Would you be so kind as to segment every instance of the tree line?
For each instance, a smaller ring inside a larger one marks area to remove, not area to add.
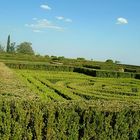
[[[17,46],[15,42],[11,42],[11,38],[9,34],[8,36],[7,43],[6,47],[3,47],[0,43],[0,52],[3,53],[1,52],[12,53],[18,53],[25,54],[34,55],[35,54],[33,48],[32,47],[32,43],[28,42],[23,42],[18,45]]]
[[[15,42],[11,42],[11,38],[9,34],[7,40],[7,44],[6,47],[3,47],[0,43],[0,53],[10,53],[15,54],[19,53],[17,54],[22,54],[35,55],[35,56],[40,57],[42,57],[40,54],[36,54],[36,55],[35,54],[35,53],[32,47],[32,43],[28,42],[25,42],[27,41],[21,43],[17,45],[16,44]],[[47,58],[51,58],[51,60],[56,61],[67,60],[65,59],[69,60],[69,59],[68,59],[63,56],[53,56],[45,55],[44,57]],[[106,62],[106,64],[111,64],[109,65],[116,64],[120,64],[120,61],[113,61],[112,59],[108,59],[104,62]],[[79,58],[74,59],[80,62],[88,61],[86,59],[82,57],[77,57]],[[72,61],[72,59],[70,59],[70,61]],[[90,60],[93,61],[93,59]]]

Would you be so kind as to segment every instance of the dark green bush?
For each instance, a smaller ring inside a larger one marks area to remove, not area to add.
[[[101,67],[100,66],[90,65],[83,65],[83,67],[88,68],[97,69],[101,69]]]
[[[55,65],[51,65],[45,64],[47,65],[43,64],[27,64],[13,63],[4,63],[9,67],[15,69],[26,69],[37,70],[41,70],[56,71],[73,71],[74,68],[70,66],[66,66],[62,65],[63,66]]]
[[[133,78],[140,79],[140,74],[127,72],[110,71],[104,70],[100,70],[88,68],[80,67],[75,67],[62,65],[58,65],[42,64],[32,64],[16,63],[4,63],[9,67],[15,69],[24,69],[41,70],[56,71],[60,71],[75,72],[82,73],[88,75],[96,77],[113,78]]]
[[[16,101],[0,100],[0,139],[28,139],[30,140],[35,139],[39,140],[44,139],[42,140],[49,139],[55,139],[57,140],[62,139],[74,140],[85,139],[89,140],[90,139],[104,140],[115,139],[140,139],[140,111],[136,110],[131,107],[127,107],[118,111],[109,111],[106,106],[106,110],[100,108],[90,103],[67,102],[63,103],[56,102],[56,103],[52,102],[48,103],[43,102],[39,102],[29,101],[31,102],[23,101]]]
[[[140,79],[140,73],[136,73],[138,74],[135,74],[135,78],[138,79]]]
[[[137,72],[136,69],[125,68],[124,71],[125,72],[131,72],[136,73]]]
[[[117,72],[111,71],[96,71],[96,77],[104,77],[117,78]]]
[[[103,70],[95,70],[87,68],[74,68],[74,72],[82,73],[88,75],[96,77],[112,78],[133,78],[136,76],[132,73],[124,72],[111,71]]]

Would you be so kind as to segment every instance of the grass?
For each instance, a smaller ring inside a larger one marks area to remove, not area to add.
[[[28,87],[20,81],[14,72],[12,71],[2,63],[0,63],[0,97],[2,98],[13,99],[11,98],[22,99],[32,99],[30,100],[38,98],[38,96],[36,95],[28,89]]]
[[[84,101],[94,100],[94,101],[98,99],[110,101],[113,100],[117,100],[118,102],[122,101],[127,102],[134,102],[139,103],[140,101],[140,80],[128,78],[101,78],[93,77],[82,74],[71,72],[50,71],[30,70],[15,70],[17,74],[21,76],[21,78],[33,92],[36,92],[43,98],[42,94],[48,98],[49,98],[56,101],[75,100],[79,100]],[[34,85],[34,88],[30,88],[33,87]]]

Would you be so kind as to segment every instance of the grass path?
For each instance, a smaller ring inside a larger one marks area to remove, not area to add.
[[[38,97],[30,91],[29,90],[18,78],[14,72],[7,67],[4,65],[6,64],[0,63],[0,97],[9,98],[9,96],[11,100],[11,98],[24,99],[28,97],[28,99],[33,99]]]

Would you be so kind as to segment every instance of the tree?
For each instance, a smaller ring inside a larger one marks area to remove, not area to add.
[[[6,52],[8,52],[9,54],[10,50],[10,35],[8,35],[7,44]]]
[[[105,61],[108,63],[114,63],[112,59],[109,59]]]
[[[18,54],[19,53],[25,54],[34,55],[34,52],[32,48],[32,43],[28,42],[24,42],[18,45],[16,50]]]
[[[78,57],[77,60],[84,61],[85,59],[86,58]]]
[[[64,60],[66,58],[64,56],[60,56],[59,55],[58,60]]]
[[[120,64],[121,62],[116,60],[115,63],[116,64]]]
[[[4,52],[4,48],[0,43],[0,53]]]
[[[7,44],[6,52],[10,53],[14,53],[15,51],[15,42],[13,42],[11,43],[10,39],[10,35],[8,35]]]
[[[13,42],[10,44],[10,51],[8,52],[13,53],[15,52],[15,44],[17,43]]]
[[[43,56],[46,58],[50,58],[50,56],[48,55]]]
[[[56,56],[51,56],[51,59],[54,60],[58,60],[58,57]]]

